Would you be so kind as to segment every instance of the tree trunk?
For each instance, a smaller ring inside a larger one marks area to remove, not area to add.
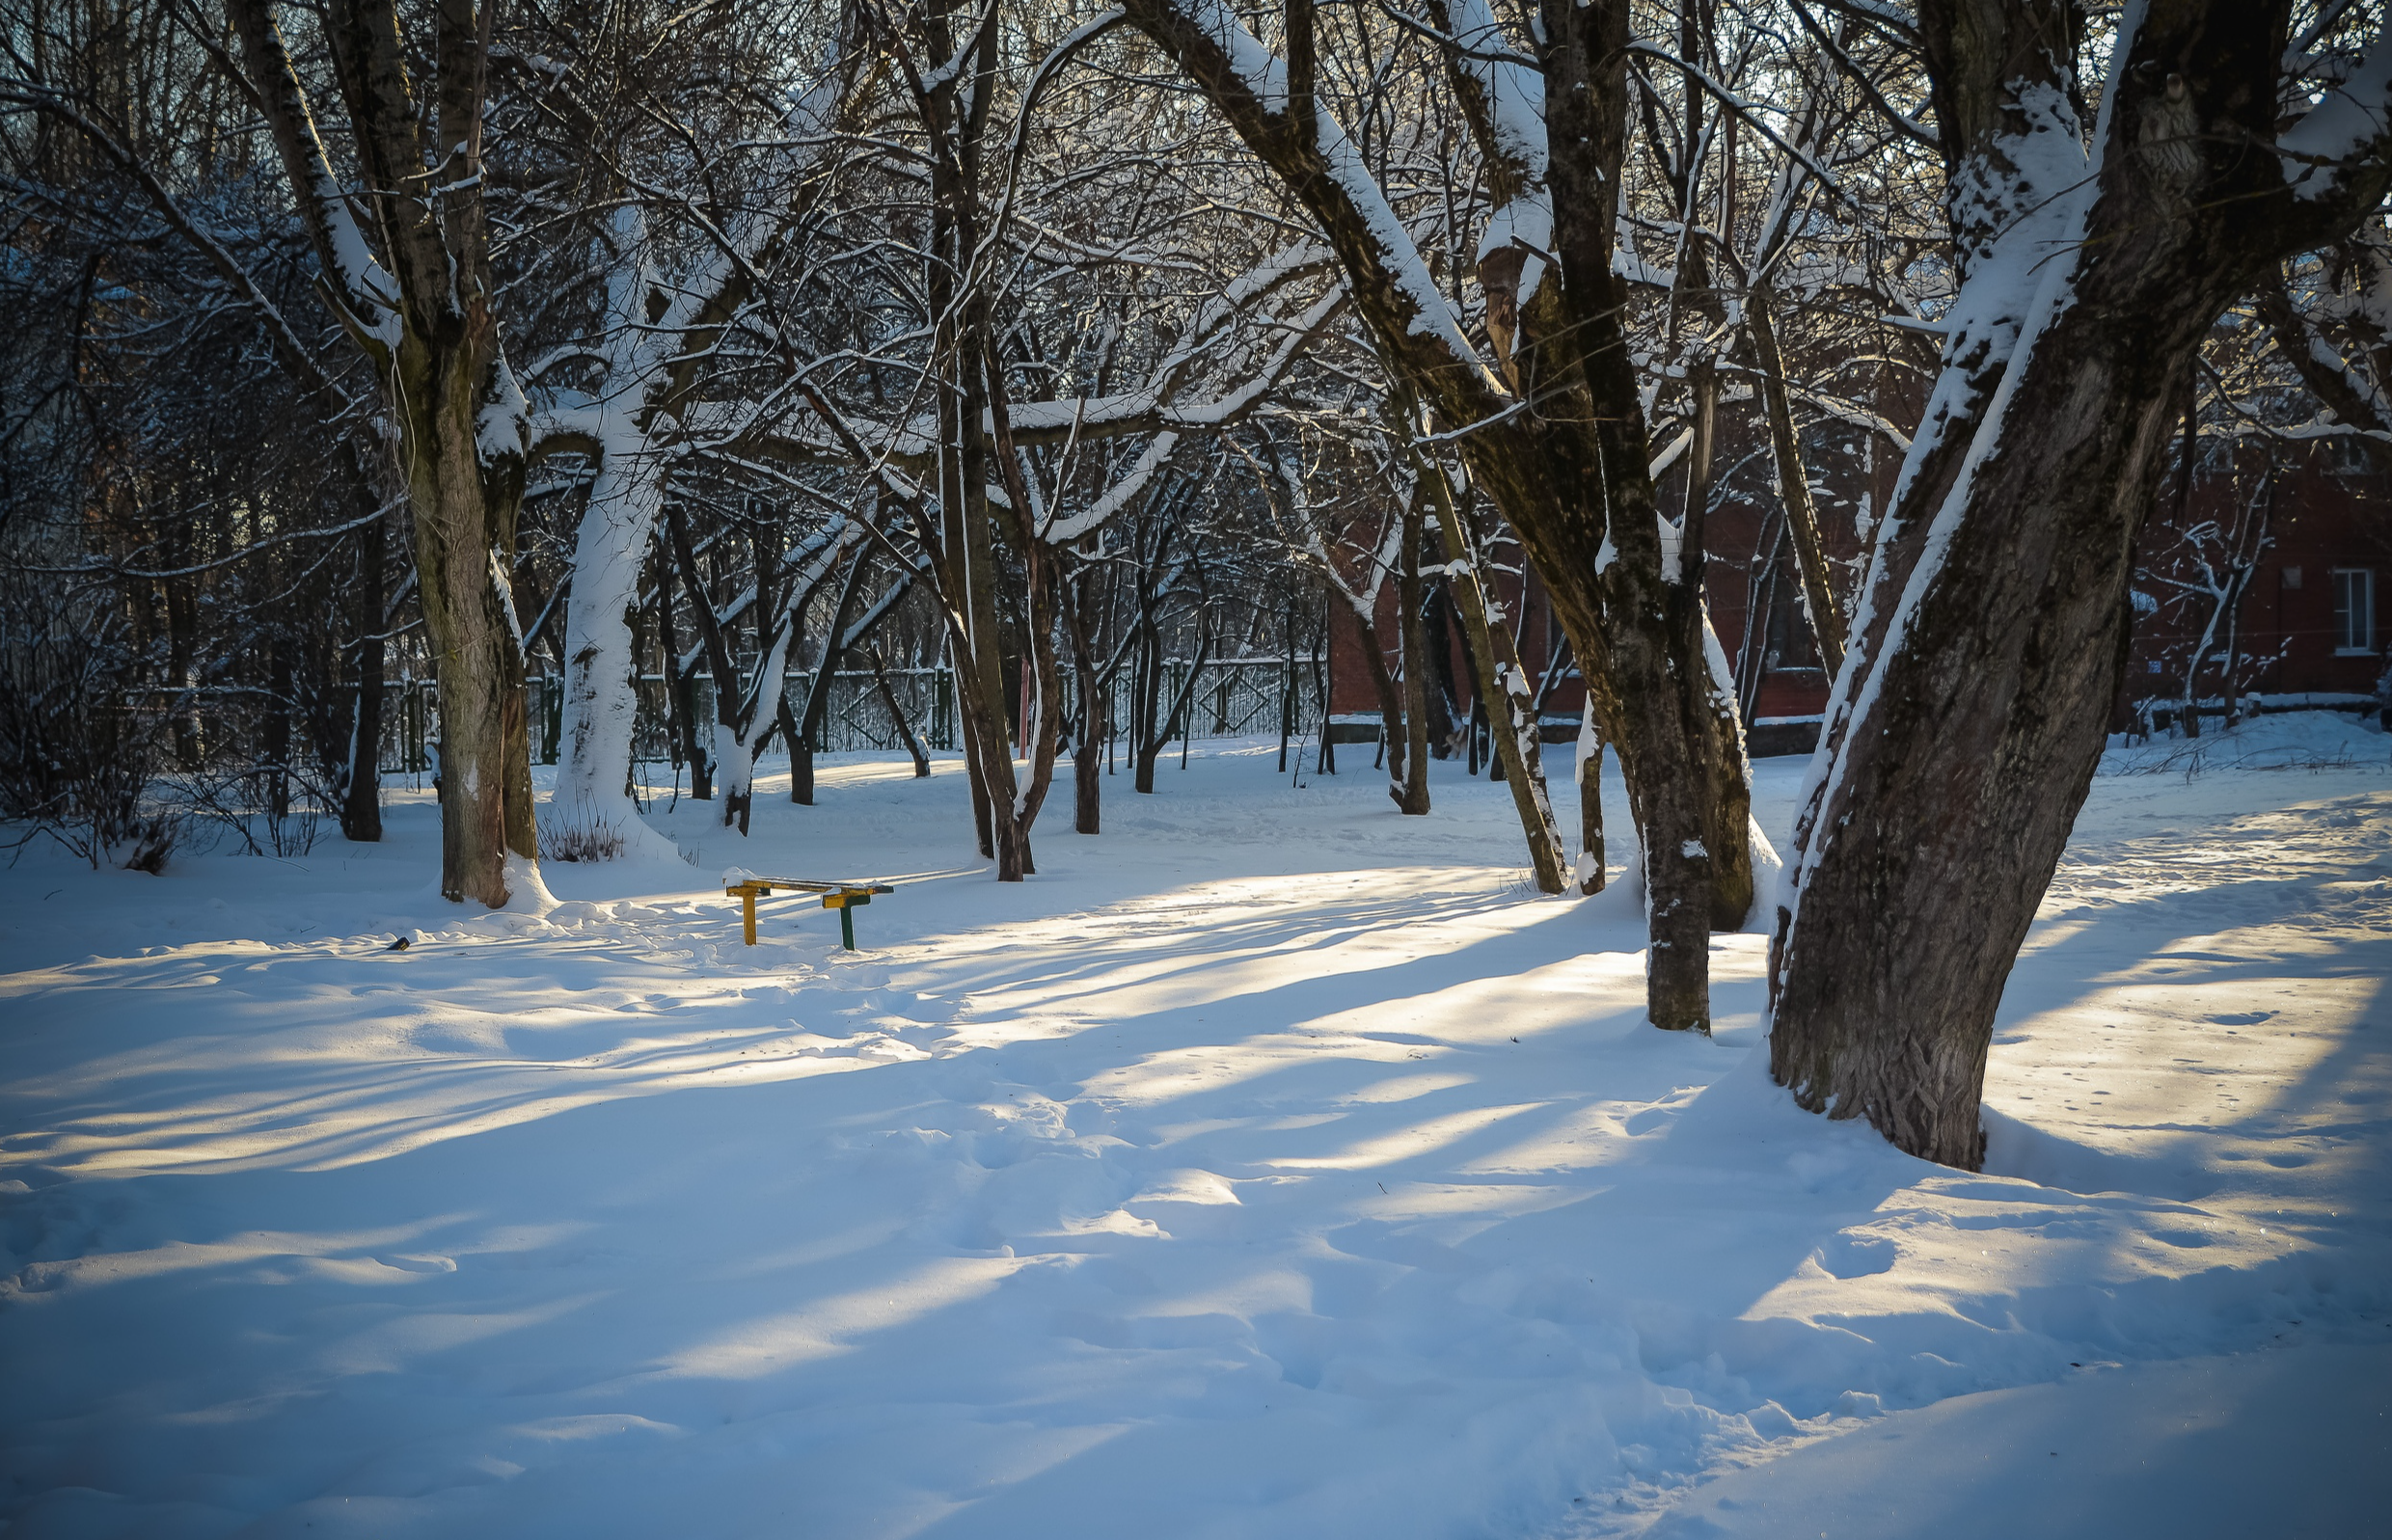
[[[931,773],[931,765],[926,747],[912,726],[897,699],[887,678],[883,660],[876,651],[871,660],[877,689],[884,707],[911,760],[915,778],[927,778]]]
[[[976,716],[966,704],[963,673],[952,669],[955,682],[958,735],[965,761],[978,851],[984,858],[994,859],[995,850],[992,806],[977,742]]]
[[[1098,616],[1091,612],[1095,574],[1084,566],[1071,577],[1069,594],[1059,608],[1073,654],[1077,720],[1073,748],[1075,832],[1091,835],[1101,832],[1101,775],[1110,728],[1109,697],[1112,669],[1100,666],[1096,656]]]
[[[296,73],[265,0],[227,0],[248,72],[320,263],[320,291],[385,384],[413,517],[419,590],[442,704],[443,895],[500,906],[508,901],[507,858],[536,861],[522,642],[509,590],[526,456],[525,404],[506,363],[496,311],[480,171],[489,45],[486,14],[464,2],[436,12],[437,69],[426,76],[428,96],[416,95],[405,38],[391,0],[337,0],[321,14],[380,250],[367,242],[331,171]],[[439,167],[440,186],[426,190],[426,167]]]
[[[1381,714],[1381,742],[1386,751],[1385,767],[1389,776],[1388,795],[1401,813],[1427,812],[1427,808],[1409,805],[1409,785],[1405,770],[1406,719],[1401,689],[1387,663],[1385,653],[1375,629],[1362,609],[1361,601],[1340,591],[1330,598],[1333,610],[1343,608],[1353,624],[1357,645],[1369,672]]]
[[[473,422],[476,385],[457,376],[472,370],[426,368],[418,370],[404,449],[413,503],[420,599],[431,639],[442,723],[443,894],[451,900],[476,899],[495,908],[507,904],[506,856],[536,859],[530,770],[526,681],[503,567],[512,561],[514,508],[484,500]]]
[[[1160,699],[1164,669],[1158,630],[1142,603],[1141,609],[1141,634],[1134,683],[1132,732],[1133,792],[1149,796],[1155,792],[1155,765],[1166,735],[1159,724]]]
[[[829,627],[808,687],[806,703],[790,748],[792,770],[791,800],[797,804],[812,805],[816,793],[814,746],[827,717],[830,689],[845,649],[844,642],[866,566],[864,552],[857,550],[835,602]],[[790,628],[794,631],[798,618],[793,610]]]
[[[706,746],[697,729],[694,696],[695,662],[683,663],[673,618],[672,581],[674,568],[668,560],[660,570],[657,602],[659,634],[665,672],[669,730],[679,746],[691,779],[690,797],[693,800],[712,800],[712,778]]]
[[[2188,514],[2197,467],[2198,422],[2198,384],[2196,367],[2188,367],[2182,386],[2182,438],[2174,480],[2173,524],[2179,530],[2190,528]],[[2208,656],[2215,619],[2213,614],[2187,662],[2184,694],[2178,724],[2185,738],[2197,739],[2201,736],[2198,685]]]
[[[383,675],[386,664],[388,514],[369,523],[360,535],[358,563],[356,689],[352,705],[352,731],[339,816],[343,836],[355,842],[377,843],[383,834],[379,796],[379,754],[385,695]],[[373,477],[362,477],[366,497],[380,505],[379,487]]]
[[[556,802],[574,817],[618,832],[637,828],[637,814],[626,791],[639,712],[637,648],[634,632],[641,567],[648,557],[662,511],[666,474],[650,456],[617,445],[604,453],[577,527],[563,653],[563,746]]]
[[[1844,648],[1844,621],[1835,598],[1800,442],[1793,425],[1783,365],[1771,314],[1772,292],[1766,283],[1753,284],[1746,296],[1746,321],[1761,381],[1765,412],[1786,531],[1792,536],[1801,579],[1806,616],[1830,680],[1841,669]]]
[[[1477,693],[1488,725],[1494,761],[1501,767],[1521,825],[1535,881],[1541,892],[1557,895],[1564,890],[1568,863],[1553,815],[1543,770],[1540,727],[1529,706],[1534,691],[1519,662],[1511,631],[1491,614],[1477,540],[1442,469],[1423,456],[1417,467],[1428,490],[1447,560],[1450,591],[1459,611],[1483,688]]]
[[[713,756],[706,762],[705,790],[699,791],[698,756],[699,737],[693,711],[693,681],[684,698],[684,720],[692,754],[693,800],[710,800],[719,776],[724,796],[721,823],[747,832],[752,760],[741,719],[741,686],[724,633],[718,619],[681,508],[676,504],[666,509],[666,524],[673,554],[690,599],[692,619],[713,687],[715,741]]]
[[[589,422],[597,472],[577,530],[562,649],[564,750],[556,798],[596,824],[635,834],[641,828],[625,792],[638,709],[633,630],[639,572],[675,467],[683,404],[713,356],[723,326],[747,305],[755,273],[772,270],[775,256],[830,179],[812,174],[832,134],[793,133],[777,180],[793,194],[748,251],[716,250],[679,271],[636,276],[646,234],[637,205],[616,212],[621,241],[610,244],[614,271],[601,274],[606,301],[589,361],[601,364],[606,381],[581,414]],[[861,9],[845,9],[814,87],[791,106],[791,127],[829,129],[843,113],[861,54],[850,31]],[[751,758],[724,810],[747,827]],[[749,732],[782,715],[759,699],[749,716]],[[760,587],[758,616],[774,613]],[[768,726],[754,739],[759,752],[772,729]]]
[[[1404,696],[1403,784],[1398,806],[1406,814],[1427,815],[1431,810],[1427,765],[1429,733],[1427,717],[1430,669],[1422,606],[1421,549],[1425,536],[1425,501],[1417,496],[1409,500],[1398,573],[1398,608],[1402,656]]]
[[[1401,224],[1318,96],[1292,88],[1297,48],[1308,56],[1310,10],[1290,10],[1288,75],[1230,11],[1196,0],[1127,0],[1129,18],[1160,44],[1307,210],[1339,258],[1347,293],[1392,373],[1418,396],[1432,425],[1454,431],[1475,479],[1521,536],[1617,743],[1644,839],[1652,946],[1647,1011],[1657,1026],[1706,1027],[1709,920],[1751,905],[1750,826],[1738,718],[1700,653],[1687,655],[1665,576],[1643,410],[1615,268],[1618,187],[1629,105],[1627,0],[1541,0],[1542,82],[1510,61],[1487,65],[1517,105],[1495,134],[1483,95],[1458,90],[1496,181],[1495,198],[1552,221],[1551,252],[1533,253],[1538,275],[1557,265],[1562,284],[1528,280],[1529,243],[1503,241],[1479,262],[1490,330],[1512,391],[1483,363],[1415,249],[1386,233]],[[1488,54],[1448,54],[1451,68],[1472,77]],[[1542,91],[1542,134],[1530,129],[1530,89]],[[1545,852],[1557,886],[1561,862]]]
[[[1454,607],[1448,591],[1451,584],[1440,569],[1435,579],[1425,581],[1422,617],[1429,674],[1429,728],[1432,757],[1448,760],[1465,752],[1466,714],[1461,710],[1458,682],[1454,663]]]
[[[1582,894],[1591,895],[1604,889],[1607,879],[1600,781],[1603,745],[1590,699],[1584,708],[1576,753],[1575,777],[1580,800],[1581,854],[1576,871]]]
[[[296,687],[296,665],[287,635],[277,635],[267,648],[269,676],[265,716],[261,732],[264,768],[264,814],[271,824],[279,825],[288,815],[290,806],[291,731],[291,702]]]
[[[1879,549],[1804,808],[1772,951],[1772,1072],[1807,1109],[1869,1121],[1905,1151],[1970,1170],[1982,1162],[1981,1085],[2002,986],[2089,786],[2124,662],[2134,545],[2162,473],[2179,379],[2216,316],[2291,251],[2326,240],[2373,210],[2387,182],[2380,80],[2367,87],[2370,113],[2306,197],[2288,190],[2284,163],[2246,147],[2290,138],[2275,122],[2283,8],[2212,0],[2153,10],[2121,41],[2105,94],[2099,159],[2050,193],[2041,260],[1986,262],[1964,274],[1944,370]],[[1920,17],[1953,185],[1982,194],[1991,217],[2019,208],[2024,166],[2048,178],[2060,162],[2015,132],[2019,63],[2067,20],[2057,0],[2013,0],[1994,19],[1925,6]],[[2004,312],[2019,326],[2006,353],[1977,330]],[[2073,126],[2049,129],[2052,146],[2074,149]],[[1953,215],[1968,237],[1966,197]]]

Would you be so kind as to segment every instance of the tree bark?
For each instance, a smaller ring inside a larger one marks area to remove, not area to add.
[[[1073,743],[1075,832],[1092,835],[1101,832],[1101,783],[1104,755],[1112,729],[1110,707],[1111,684],[1124,657],[1118,650],[1110,664],[1100,665],[1096,653],[1100,635],[1095,594],[1096,571],[1084,563],[1068,579],[1068,591],[1059,610],[1073,653],[1077,721]]]
[[[666,698],[667,729],[677,743],[691,778],[691,799],[712,800],[713,787],[709,753],[697,726],[694,697],[695,662],[683,663],[673,615],[673,578],[677,568],[669,555],[659,564],[656,608]]]
[[[1447,561],[1450,593],[1460,615],[1481,684],[1474,705],[1488,723],[1493,760],[1509,791],[1523,833],[1534,878],[1540,892],[1555,894],[1564,891],[1569,865],[1553,813],[1542,767],[1541,730],[1530,707],[1533,694],[1509,628],[1502,624],[1486,593],[1479,543],[1442,468],[1423,454],[1415,460],[1430,500]]]
[[[1506,205],[1536,203],[1537,162],[1552,146],[1550,202],[1562,290],[1521,275],[1547,269],[1546,256],[1509,242],[1481,257],[1491,333],[1515,311],[1523,343],[1496,342],[1511,390],[1479,358],[1413,250],[1397,248],[1383,232],[1399,223],[1328,112],[1300,110],[1295,91],[1277,98],[1254,61],[1266,55],[1230,11],[1195,0],[1128,0],[1130,21],[1154,38],[1305,208],[1338,257],[1350,297],[1389,367],[1445,430],[1468,429],[1457,445],[1476,480],[1521,536],[1614,735],[1642,829],[1652,921],[1648,1017],[1666,1028],[1707,1028],[1709,920],[1750,907],[1752,885],[1739,721],[1700,655],[1684,656],[1682,633],[1672,631],[1643,412],[1612,266],[1627,109],[1628,0],[1541,0],[1543,143],[1505,148],[1519,119],[1471,110]],[[1496,83],[1517,95],[1524,83],[1507,74]]]
[[[320,261],[325,298],[383,378],[397,433],[399,461],[414,516],[415,561],[442,709],[443,895],[501,906],[508,901],[507,858],[536,861],[523,654],[509,588],[526,455],[525,404],[506,365],[494,298],[480,173],[490,15],[465,0],[450,0],[437,10],[432,99],[419,100],[410,83],[406,41],[391,0],[335,0],[323,19],[381,252],[366,241],[332,173],[267,0],[226,0],[249,74]]]
[[[352,732],[339,817],[344,838],[369,844],[381,840],[382,824],[379,797],[379,754],[385,696],[383,674],[386,667],[388,513],[365,527],[359,542],[357,608],[356,689],[352,704]],[[365,498],[381,506],[380,488],[375,477],[361,475]]]
[[[811,806],[815,794],[814,744],[827,718],[830,689],[845,650],[845,640],[867,564],[862,551],[858,550],[841,585],[824,643],[809,685],[804,711],[797,722],[791,751],[793,775],[791,801]],[[803,795],[800,795],[798,773],[802,760]]]
[[[682,508],[675,503],[666,508],[666,522],[674,558],[690,599],[693,623],[713,686],[715,723],[719,730],[717,751],[708,763],[702,791],[699,770],[700,741],[694,716],[693,683],[685,689],[683,703],[686,742],[690,745],[693,800],[712,800],[715,767],[734,772],[725,783],[721,823],[747,832],[748,797],[746,777],[736,775],[737,767],[724,765],[723,747],[742,748],[738,708],[739,683],[726,637],[717,618]],[[719,742],[725,737],[735,741],[729,746]]]
[[[1332,608],[1342,608],[1352,623],[1357,646],[1371,678],[1381,715],[1382,743],[1385,746],[1390,797],[1403,814],[1426,813],[1427,808],[1409,804],[1410,788],[1406,774],[1407,720],[1401,689],[1389,665],[1377,631],[1355,595],[1340,591],[1332,597]]]
[[[887,678],[883,660],[876,650],[871,659],[876,686],[884,707],[911,760],[915,778],[927,778],[931,773],[931,763],[925,746],[897,699]]]
[[[2188,1],[2147,12],[2119,47],[2095,164],[2050,192],[2057,221],[2025,304],[1983,292],[2020,280],[2011,264],[1990,261],[1964,275],[1945,368],[1872,568],[1855,643],[1830,709],[1834,737],[1816,759],[1772,950],[1772,1072],[1805,1107],[1840,1119],[1865,1118],[1906,1151],[1968,1170],[1982,1163],[1981,1085],[2002,986],[2089,786],[2123,665],[2134,547],[2164,464],[2177,381],[2216,316],[2289,252],[2331,238],[2373,210],[2388,180],[2381,78],[2358,87],[2372,120],[2351,132],[2305,197],[2286,185],[2287,161],[2249,147],[2300,139],[2275,122],[2287,8],[2237,0]],[[1948,1],[1921,6],[1921,26],[1954,184],[2015,210],[2023,186],[2065,165],[2015,133],[2022,67],[2069,18],[2057,0],[1963,8]],[[1988,356],[1972,328],[1999,309],[2018,316],[2015,345]],[[2044,87],[2034,105],[2047,119],[2058,98]]]
[[[1417,495],[1407,500],[1398,572],[1398,608],[1403,672],[1403,784],[1398,806],[1406,814],[1427,815],[1431,809],[1428,777],[1428,663],[1427,635],[1422,609],[1421,548],[1425,537],[1426,500]]]
[[[1794,545],[1808,621],[1830,680],[1841,669],[1844,650],[1844,620],[1836,602],[1800,442],[1793,425],[1783,365],[1771,313],[1771,290],[1765,283],[1753,285],[1747,292],[1745,315],[1761,384],[1773,459],[1780,489],[1785,527]]]
[[[1576,756],[1575,776],[1580,802],[1581,854],[1577,872],[1581,893],[1590,896],[1602,890],[1607,882],[1603,816],[1600,786],[1603,746],[1590,701],[1584,708]]]

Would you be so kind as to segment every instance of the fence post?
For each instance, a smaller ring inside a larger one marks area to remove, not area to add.
[[[553,766],[558,763],[561,729],[562,682],[560,678],[542,676],[543,693],[543,737],[542,763]]]

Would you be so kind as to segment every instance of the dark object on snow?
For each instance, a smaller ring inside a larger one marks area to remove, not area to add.
[[[401,934],[385,950],[393,952],[403,952],[409,949],[411,945],[411,940],[407,935]]]

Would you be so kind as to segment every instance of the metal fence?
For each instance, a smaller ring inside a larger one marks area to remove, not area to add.
[[[1318,730],[1321,717],[1318,683],[1310,658],[1209,660],[1189,695],[1187,716],[1170,735],[1197,739],[1276,735],[1284,708],[1291,711],[1291,736],[1301,737]],[[870,671],[835,671],[813,746],[820,753],[897,750],[904,744]],[[380,764],[383,773],[430,775],[439,733],[437,690],[428,678],[387,682]],[[960,743],[953,673],[942,666],[888,670],[889,689],[915,733],[933,749],[951,750]],[[680,764],[680,745],[671,727],[666,680],[659,674],[639,677],[632,753],[639,763]],[[562,681],[553,675],[530,679],[528,712],[535,762],[556,763],[561,731]],[[704,673],[693,680],[691,709],[704,742],[711,744],[715,707],[713,680]],[[1112,682],[1106,706],[1115,733],[1125,732],[1131,718],[1131,682],[1125,671]],[[1186,682],[1191,660],[1166,660],[1157,710],[1168,711]],[[794,720],[802,720],[811,678],[792,676],[783,691]],[[1064,711],[1076,717],[1076,685],[1068,669],[1063,677]]]

